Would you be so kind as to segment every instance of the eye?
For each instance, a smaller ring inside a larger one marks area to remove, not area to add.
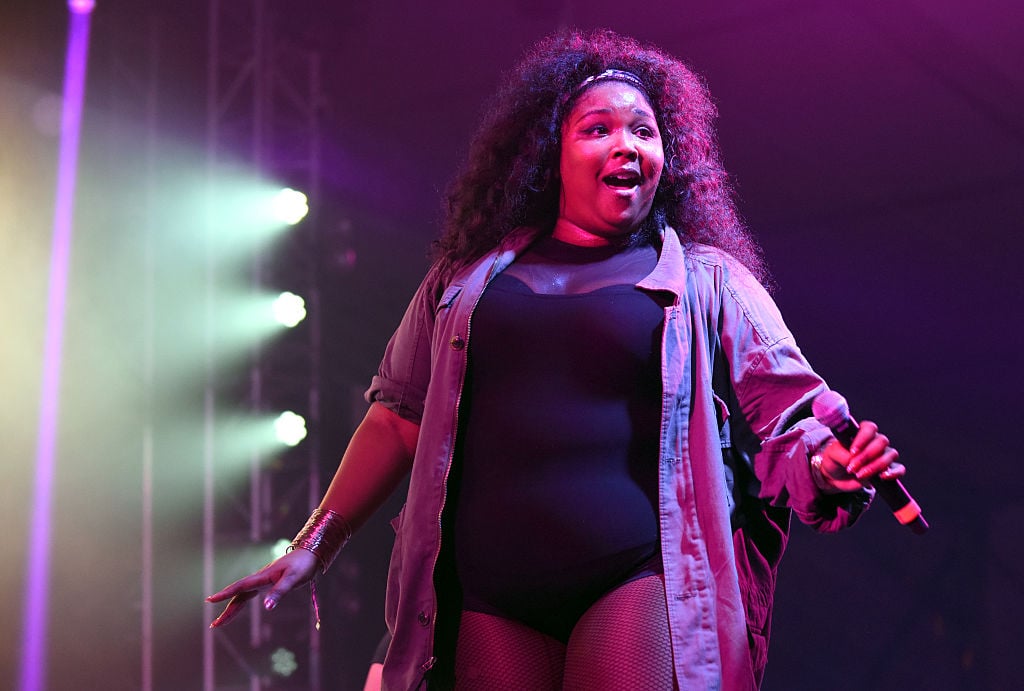
[[[649,126],[644,125],[636,128],[635,130],[635,134],[640,137],[644,139],[652,139],[657,136],[655,131]]]
[[[603,135],[608,133],[608,129],[606,125],[602,124],[594,124],[584,129],[585,134],[599,135]]]

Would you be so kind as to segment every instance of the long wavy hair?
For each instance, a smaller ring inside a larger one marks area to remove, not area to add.
[[[612,68],[636,74],[645,86],[661,132],[666,160],[650,213],[639,231],[646,238],[666,224],[676,230],[684,244],[695,242],[719,247],[745,265],[764,285],[771,283],[761,250],[737,213],[732,186],[722,165],[713,123],[717,113],[703,80],[680,61],[658,49],[605,29],[590,33],[562,32],[539,41],[502,81],[470,146],[468,161],[447,190],[442,234],[433,246],[442,274],[448,275],[494,248],[513,228],[526,225],[550,232],[559,214],[561,124],[578,97],[583,80]]]

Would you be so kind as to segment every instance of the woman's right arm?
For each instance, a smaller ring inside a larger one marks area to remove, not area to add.
[[[419,432],[419,425],[403,418],[388,408],[378,403],[373,403],[355,432],[320,506],[321,509],[332,510],[345,517],[354,530],[358,530],[389,496],[401,480],[411,469]]]
[[[357,530],[381,505],[411,468],[420,426],[403,418],[382,405],[374,403],[354,433],[330,485],[320,505],[321,509],[333,511],[346,519],[353,530]],[[249,600],[265,590],[264,607],[271,611],[286,593],[313,579],[320,562],[314,554],[304,549],[296,549],[270,563],[258,571],[235,582],[206,599],[213,603],[229,600],[224,610],[210,625],[215,628],[230,622]]]

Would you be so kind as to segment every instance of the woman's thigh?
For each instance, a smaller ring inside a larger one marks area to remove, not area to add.
[[[589,608],[574,628],[567,646],[563,688],[567,691],[620,691],[624,689],[643,689],[647,691],[671,691],[675,689],[665,590],[662,576],[654,575],[628,582],[608,593]]]
[[[460,691],[558,691],[561,687],[566,647],[561,642],[518,622],[489,614],[464,611],[461,617],[456,653],[456,688]]]

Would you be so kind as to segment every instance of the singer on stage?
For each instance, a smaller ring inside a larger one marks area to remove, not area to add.
[[[713,106],[701,79],[670,55],[610,32],[562,33],[539,42],[506,78],[472,143],[467,163],[448,190],[444,230],[436,245],[436,258],[394,334],[365,396],[372,405],[355,433],[322,503],[296,538],[290,553],[209,598],[230,603],[213,625],[223,625],[260,593],[268,611],[287,593],[325,572],[343,545],[410,471],[408,500],[397,520],[385,615],[392,637],[382,672],[384,689],[588,690],[757,689],[765,668],[776,570],[787,541],[791,513],[816,530],[830,532],[852,524],[871,502],[870,480],[901,477],[905,470],[875,423],[862,421],[847,452],[811,413],[812,401],[828,388],[804,358],[765,288],[771,283],[759,248],[739,217],[715,141]]]

